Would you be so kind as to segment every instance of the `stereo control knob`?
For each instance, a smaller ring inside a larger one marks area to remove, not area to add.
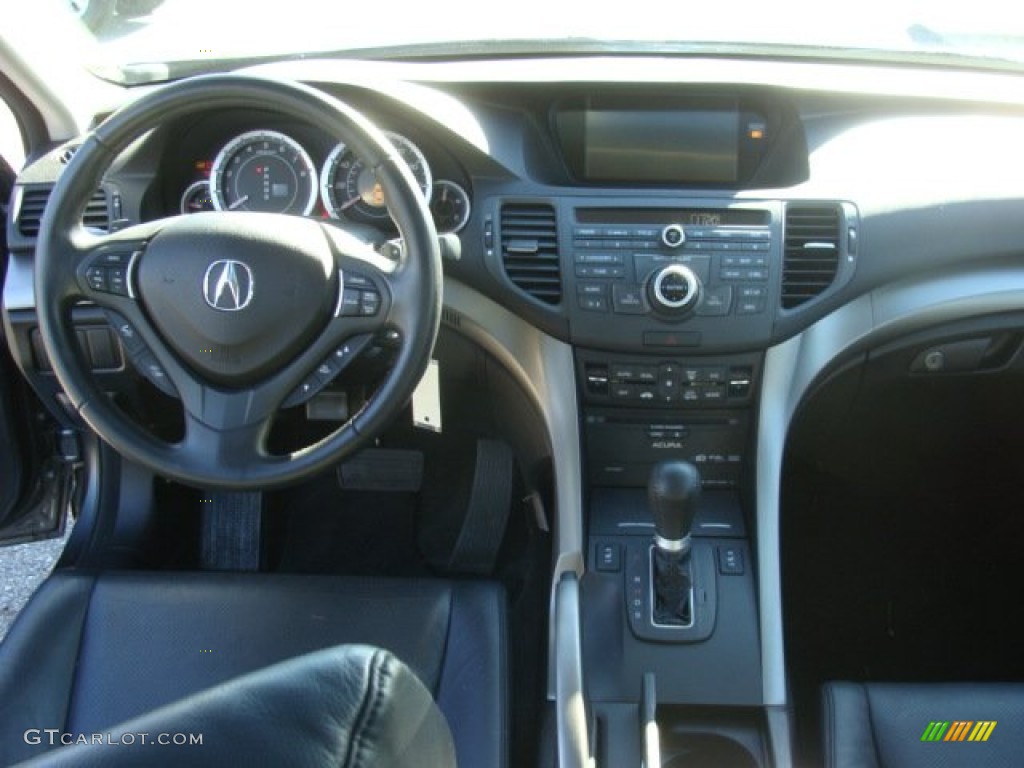
[[[700,297],[702,285],[699,278],[689,266],[677,262],[665,266],[655,273],[649,283],[648,292],[650,300],[656,310],[667,314],[680,315],[695,307]]]
[[[685,232],[682,226],[678,224],[670,224],[663,228],[661,236],[662,242],[667,246],[671,248],[677,248],[681,246],[685,243],[686,237]]]

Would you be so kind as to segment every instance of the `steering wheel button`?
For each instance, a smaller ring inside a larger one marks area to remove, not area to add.
[[[98,267],[89,267],[86,272],[86,279],[90,287],[96,291],[106,292],[108,289],[107,272],[104,268]]]
[[[343,291],[341,316],[357,316],[361,313],[362,299],[361,291],[356,289],[347,288]]]
[[[300,384],[298,389],[302,392],[304,396],[311,396],[315,394],[323,387],[325,383],[318,372],[314,372],[304,381]]]
[[[133,356],[133,362],[137,369],[160,391],[171,396],[177,395],[165,371],[156,359],[148,349],[143,348]]]
[[[128,295],[126,267],[112,267],[107,270],[107,282],[109,292],[120,295]]]
[[[323,362],[317,367],[316,372],[325,385],[331,381],[338,371],[331,359],[329,359]]]
[[[120,339],[123,346],[129,354],[133,354],[143,348],[144,345],[134,327],[126,320],[122,317],[113,313],[107,313],[108,320]]]
[[[381,299],[380,294],[374,291],[363,291],[361,295],[360,314],[364,316],[374,316],[380,311]]]
[[[374,287],[373,283],[366,276],[357,273],[345,272],[343,276],[344,284],[352,288],[367,289],[373,289]]]
[[[100,254],[96,261],[103,266],[127,266],[132,256],[132,252],[125,252],[116,251],[112,252],[107,252]]]
[[[333,379],[344,366],[346,362],[345,356],[338,357],[333,353],[321,363],[316,369],[318,374],[328,382]]]
[[[290,407],[302,404],[318,393],[326,384],[327,380],[319,374],[319,366],[317,371],[312,372],[286,399],[282,404],[283,407]]]

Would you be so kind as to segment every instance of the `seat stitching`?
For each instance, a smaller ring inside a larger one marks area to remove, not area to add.
[[[348,752],[342,766],[346,768],[359,768],[361,763],[359,759],[364,747],[363,741],[367,739],[375,724],[384,702],[384,684],[388,674],[386,667],[387,658],[382,651],[375,651],[370,662],[369,678],[362,704],[352,731]]]

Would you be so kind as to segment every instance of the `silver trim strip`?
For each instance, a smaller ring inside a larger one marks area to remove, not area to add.
[[[34,271],[34,262],[31,254],[18,253],[9,255],[8,268],[3,291],[3,307],[5,311],[30,310],[35,310]]]
[[[677,540],[666,539],[657,534],[654,537],[656,547],[664,552],[675,553],[685,553],[689,551],[691,547],[691,536],[689,535]]]
[[[579,585],[575,574],[567,571],[556,585],[553,631],[555,635],[556,661],[559,672],[556,682],[556,712],[558,764],[559,768],[586,768],[593,765],[588,740],[588,729],[583,682]]]
[[[649,618],[651,626],[669,630],[681,630],[693,628],[695,620],[695,599],[693,583],[693,571],[688,562],[686,567],[690,572],[690,580],[691,586],[689,591],[690,621],[686,624],[664,624],[656,622],[654,614],[655,607],[654,572],[654,560],[656,545],[648,548],[648,596]]]
[[[337,318],[342,315],[344,302],[344,277],[343,270],[339,268],[337,271],[338,273],[338,297],[333,317]]]
[[[142,254],[142,249],[133,251],[126,269],[126,286],[129,298],[136,301],[137,297],[133,285],[135,271],[139,260]]]

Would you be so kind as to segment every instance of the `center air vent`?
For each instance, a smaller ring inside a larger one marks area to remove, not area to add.
[[[52,187],[31,187],[23,190],[20,207],[16,213],[18,231],[22,236],[34,238],[39,234],[40,223],[52,190]],[[103,190],[99,188],[88,202],[83,217],[83,224],[88,227],[105,231],[109,229],[110,218],[107,197]]]
[[[554,207],[544,204],[506,204],[501,208],[500,227],[500,241],[503,266],[508,277],[517,287],[541,301],[553,305],[560,303],[562,294],[560,263],[557,241],[557,222]]]
[[[839,204],[805,204],[787,206],[785,225],[784,260],[781,304],[783,308],[790,309],[800,306],[826,291],[835,280],[839,266],[841,210]]]

